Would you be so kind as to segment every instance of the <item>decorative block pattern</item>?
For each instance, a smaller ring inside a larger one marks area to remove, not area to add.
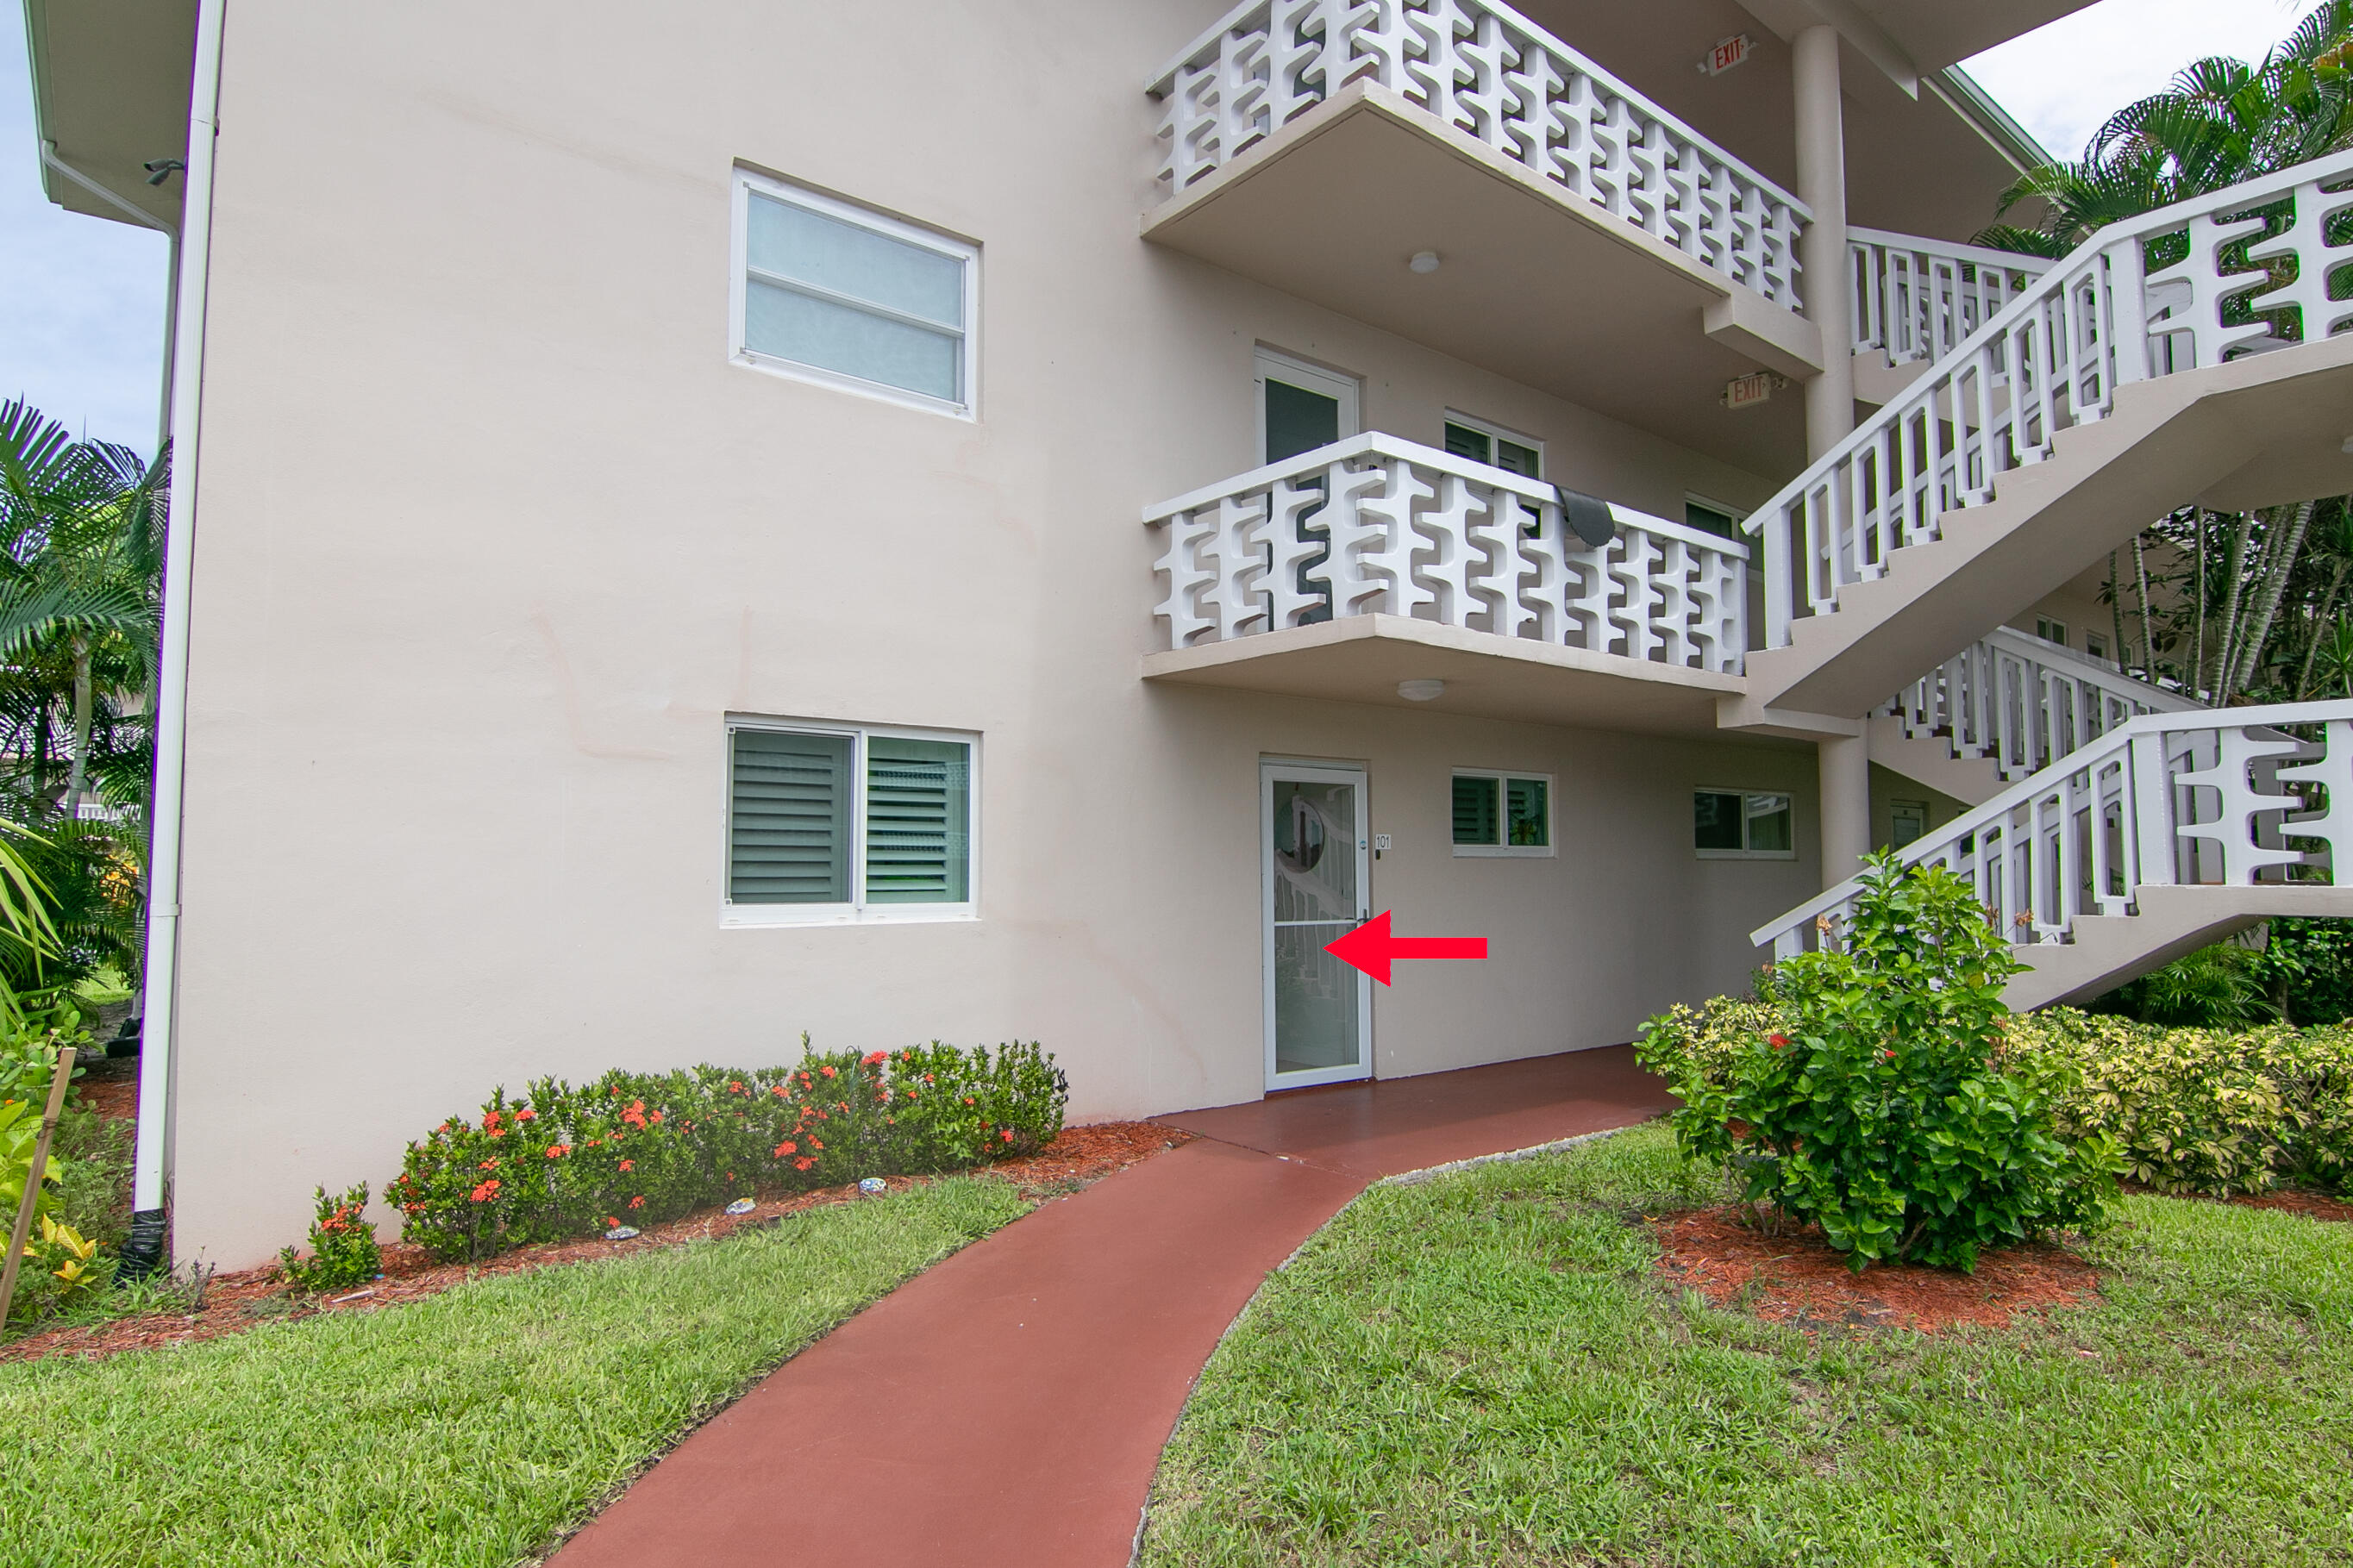
[[[1746,654],[1746,550],[1741,543],[1615,506],[1616,536],[1597,550],[1567,530],[1557,494],[1547,485],[1387,435],[1366,435],[1303,455],[1147,513],[1146,521],[1166,531],[1166,549],[1156,563],[1166,591],[1155,612],[1167,623],[1170,648],[1196,647],[1339,616],[1384,614],[1719,673],[1739,673]]]
[[[1357,79],[1375,81],[1513,160],[1792,310],[1800,309],[1796,237],[1810,216],[1801,204],[1557,39],[1504,6],[1471,0],[1263,0],[1238,7],[1217,30],[1154,85],[1162,100],[1160,185],[1173,195]]]

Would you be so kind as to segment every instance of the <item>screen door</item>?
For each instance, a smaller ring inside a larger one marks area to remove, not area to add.
[[[1369,1074],[1370,979],[1324,949],[1368,917],[1365,776],[1360,770],[1268,763],[1261,765],[1262,946],[1265,982],[1266,1082],[1270,1089],[1363,1079]]]

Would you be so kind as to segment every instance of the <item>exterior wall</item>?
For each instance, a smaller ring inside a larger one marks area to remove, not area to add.
[[[1153,157],[1145,74],[1217,12],[1215,5],[775,7],[733,1],[662,26],[614,5],[329,11],[259,0],[234,8],[226,46],[196,543],[175,1136],[175,1246],[231,1267],[299,1236],[311,1184],[388,1176],[404,1141],[502,1082],[694,1061],[789,1058],[805,1027],[828,1047],[1039,1037],[1070,1068],[1081,1120],[1248,1099],[1261,1087],[1256,762],[1262,752],[1366,760],[1377,826],[1398,836],[1375,888],[1406,931],[1490,935],[1487,964],[1409,966],[1375,1018],[1381,1071],[1409,1072],[1625,1038],[1644,1013],[1739,983],[1755,956],[1745,931],[1813,891],[1812,756],[1803,748],[1598,735],[1145,686],[1136,668],[1158,637],[1144,504],[1253,463],[1250,346],[1258,340],[1364,374],[1366,424],[1429,441],[1450,405],[1546,438],[1549,472],[1577,487],[1674,517],[1687,490],[1752,505],[1771,483],[1137,241]],[[726,713],[974,730],[982,739],[978,921],[828,929],[720,929]],[[980,243],[980,419],[968,423],[728,365],[729,175],[738,159]],[[1445,773],[1455,763],[1535,767],[1557,774],[1563,855],[1545,862],[1455,861],[1443,847]],[[1787,787],[1799,805],[1792,862],[1700,863],[1690,854],[1689,786]]]
[[[1970,809],[1968,805],[1889,767],[1874,763],[1871,770],[1871,791],[1872,844],[1874,850],[1888,848],[1894,844],[1894,803],[1900,801],[1922,804],[1927,807],[1927,827],[1932,832]]]

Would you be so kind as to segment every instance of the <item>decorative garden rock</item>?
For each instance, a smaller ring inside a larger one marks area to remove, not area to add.
[[[881,1196],[887,1193],[887,1183],[883,1178],[877,1176],[871,1176],[863,1179],[859,1183],[859,1191],[865,1196]]]
[[[637,1227],[623,1225],[605,1232],[605,1238],[610,1241],[624,1241],[637,1237],[641,1234]]]

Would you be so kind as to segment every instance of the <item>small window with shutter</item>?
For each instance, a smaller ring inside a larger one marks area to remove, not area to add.
[[[744,925],[968,918],[974,913],[974,738],[875,729],[832,729],[737,720],[729,725],[729,790],[723,923]]]

